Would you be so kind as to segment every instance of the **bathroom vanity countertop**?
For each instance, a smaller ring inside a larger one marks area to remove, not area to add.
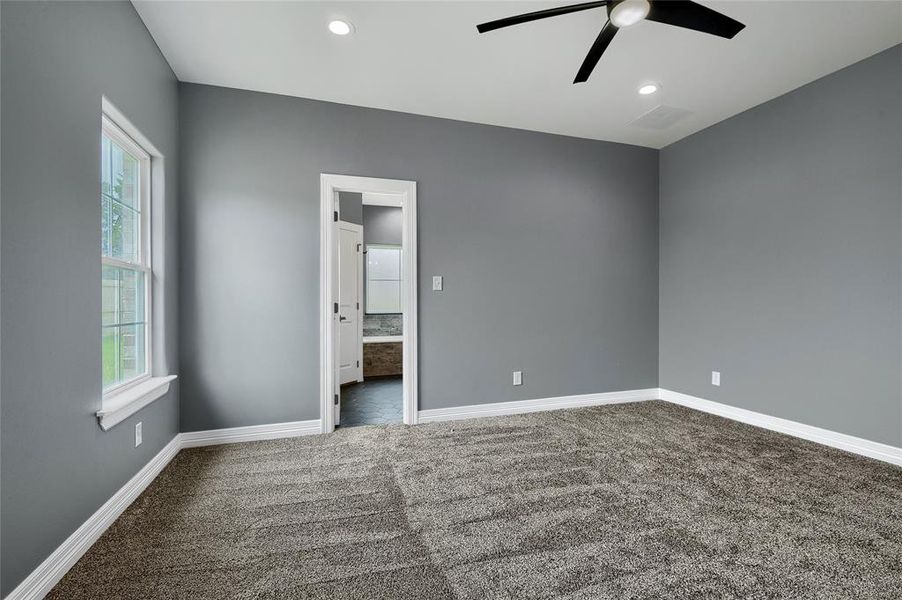
[[[403,338],[402,334],[397,336],[375,336],[363,337],[362,340],[364,344],[369,343],[386,343],[403,342]]]

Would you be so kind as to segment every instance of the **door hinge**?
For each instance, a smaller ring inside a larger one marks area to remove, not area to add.
[[[358,361],[360,360],[356,361],[356,365],[359,369],[360,366],[360,362]]]
[[[338,314],[339,310],[339,306],[337,302],[335,303],[333,303],[333,310],[334,314]]]
[[[361,249],[362,244],[358,243],[357,246],[357,251],[358,253],[362,250]]]
[[[356,304],[356,308],[359,312],[360,306],[360,305],[358,301]]]
[[[333,214],[334,219],[333,219],[336,223],[339,219],[339,215],[338,211],[334,211]]]
[[[337,405],[339,404],[339,396],[340,395],[336,394],[334,396],[334,404]]]

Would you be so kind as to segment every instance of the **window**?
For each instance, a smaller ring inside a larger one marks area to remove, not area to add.
[[[101,150],[101,194],[102,318],[102,383],[105,396],[149,378],[150,373],[151,258],[150,243],[150,155],[104,115],[102,123]]]
[[[366,293],[366,312],[370,314],[397,314],[402,312],[401,307],[401,247],[385,245],[367,245]]]

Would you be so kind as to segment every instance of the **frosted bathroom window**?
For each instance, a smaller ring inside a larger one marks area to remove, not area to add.
[[[367,245],[366,294],[366,312],[370,314],[396,314],[401,312],[401,246]]]

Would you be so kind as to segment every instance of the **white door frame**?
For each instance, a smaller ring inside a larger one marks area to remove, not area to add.
[[[333,307],[336,301],[334,269],[337,261],[334,251],[337,241],[336,215],[338,211],[337,192],[342,191],[394,195],[399,197],[402,210],[402,278],[401,289],[403,318],[403,421],[410,426],[417,423],[418,389],[417,351],[418,343],[417,316],[417,293],[416,182],[410,181],[328,174],[321,174],[320,243],[320,409],[321,431],[328,434],[334,430],[334,397],[337,392],[335,379],[335,324],[337,320]]]

